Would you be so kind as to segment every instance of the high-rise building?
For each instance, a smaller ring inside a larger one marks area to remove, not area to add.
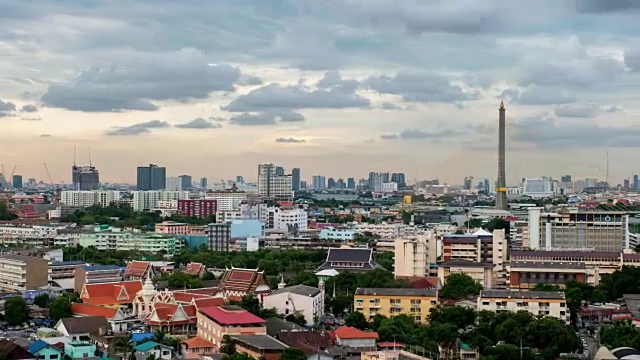
[[[170,191],[178,191],[182,190],[182,186],[181,179],[178,177],[167,177],[166,180],[166,185],[165,190]]]
[[[12,187],[15,189],[21,189],[23,186],[23,179],[21,175],[14,175],[12,179]]]
[[[552,196],[553,194],[550,181],[546,178],[533,178],[531,179],[525,179],[523,183],[523,194],[529,196],[533,198],[542,198]]]
[[[355,189],[356,187],[356,183],[354,178],[348,178],[347,181],[347,188],[350,189]]]
[[[628,179],[624,179],[623,184],[623,188],[625,189],[629,189],[630,187],[630,180]]]
[[[563,175],[565,176],[561,176],[561,182],[566,183],[571,183],[572,181],[572,176],[570,175]]]
[[[208,179],[206,177],[202,177],[200,180],[200,188],[205,189],[207,188],[208,183]]]
[[[148,167],[137,167],[137,190],[164,190],[166,187],[166,167],[159,167],[151,163]]]
[[[325,189],[326,187],[326,180],[325,176],[321,176],[317,175],[319,176],[313,176],[312,179],[312,189],[317,190]]]
[[[383,190],[383,186],[385,177],[389,179],[388,173],[382,173],[370,172],[369,175],[368,183],[369,187],[369,190],[373,192],[382,192]]]
[[[467,190],[471,190],[473,187],[473,180],[474,178],[470,176],[464,178],[464,189]]]
[[[346,188],[346,184],[344,180],[345,179],[340,178],[336,181],[336,185],[335,183],[337,189],[344,189]]]
[[[96,190],[100,188],[99,171],[93,166],[76,166],[75,163],[72,167],[72,177],[73,189],[79,191],[85,191]]]
[[[291,173],[292,177],[292,187],[294,191],[297,191],[301,189],[301,173],[300,168],[293,168]]]
[[[193,187],[192,182],[192,177],[189,175],[180,175],[179,178],[180,178],[181,188],[183,190],[187,190],[192,188]]]
[[[243,176],[237,176],[236,179],[236,183],[241,184],[245,183],[244,182]]]
[[[183,216],[191,217],[195,217],[205,219],[211,216],[216,214],[217,207],[216,200],[204,199],[187,199],[183,200],[177,200],[178,210]]]
[[[330,189],[334,189],[336,187],[336,183],[335,179],[331,177],[331,178],[328,179],[327,184],[327,188]]]
[[[305,181],[300,181],[300,189],[306,190],[307,188],[307,182]]]
[[[214,223],[208,224],[208,245],[210,250],[215,251],[228,252],[231,233],[231,222],[226,222],[224,223]]]
[[[502,101],[501,101],[499,109],[498,143],[498,170],[496,194],[495,208],[501,210],[507,210],[507,196],[506,173],[506,143],[505,145],[506,137],[505,133],[506,121],[506,110]]]
[[[283,200],[288,201],[293,199],[293,192],[292,175],[276,175],[276,167],[271,163],[266,164],[260,164],[258,167],[258,194],[265,198],[272,198],[278,200]]]
[[[393,173],[391,176],[391,182],[393,182],[397,183],[399,188],[405,187],[406,185],[406,178],[404,173]]]
[[[637,174],[633,176],[633,189],[639,189],[640,186],[639,177]]]
[[[285,169],[283,167],[277,166],[275,168],[275,175],[278,176],[284,176],[285,174]]]

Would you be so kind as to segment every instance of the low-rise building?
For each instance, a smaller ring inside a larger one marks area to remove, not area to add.
[[[566,304],[566,300],[564,292],[556,291],[522,291],[500,290],[482,290],[477,299],[477,311],[486,310],[498,313],[503,312],[527,311],[535,316],[549,316],[557,318],[568,323],[570,320],[570,313]]]
[[[411,315],[416,322],[427,323],[431,308],[437,305],[438,301],[438,294],[437,289],[390,288],[359,288],[355,290],[354,299],[354,309],[364,314],[369,321],[376,315],[382,315],[388,317],[401,314]]]
[[[303,285],[294,285],[296,286],[283,287],[263,297],[263,309],[275,308],[280,313],[285,315],[294,314],[299,314],[303,315],[308,325],[313,325],[324,313],[324,287],[319,288]]]
[[[347,326],[343,326],[336,329],[332,332],[332,337],[334,337],[337,345],[362,350],[376,350],[376,342],[378,338],[377,332],[363,331],[353,327]]]
[[[23,292],[29,290],[34,290],[47,285],[49,280],[48,261],[43,258],[20,255],[5,255],[0,257],[0,292]]]
[[[122,280],[122,271],[120,267],[116,265],[94,265],[90,266],[84,266],[76,268],[74,272],[75,274],[75,291],[79,293],[83,290],[85,284],[107,283],[112,282],[118,282]]]
[[[486,289],[494,288],[496,274],[493,270],[493,264],[489,263],[478,262],[462,259],[456,259],[443,262],[438,265],[438,277],[440,282],[444,285],[448,276],[452,274],[461,273],[468,275],[480,284]]]
[[[96,357],[96,345],[95,345],[88,341],[73,341],[64,344],[65,357],[68,356],[72,359],[85,359],[89,358]]]
[[[200,309],[197,314],[197,336],[213,343],[218,351],[219,350],[223,336],[250,335],[266,335],[266,331],[265,320],[260,318],[237,306],[231,305],[217,306]]]
[[[232,341],[234,342],[236,351],[240,353],[246,354],[256,359],[279,360],[283,352],[289,346],[268,335],[237,335],[231,337]]]

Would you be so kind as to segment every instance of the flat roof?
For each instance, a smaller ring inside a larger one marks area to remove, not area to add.
[[[414,296],[435,297],[437,293],[435,289],[426,289],[404,288],[357,288],[354,295],[375,296]]]
[[[236,335],[230,337],[238,342],[262,350],[283,350],[289,347],[287,345],[270,336],[266,335]]]
[[[525,299],[555,299],[560,300],[565,298],[564,292],[560,291],[522,291],[500,290],[482,290],[480,293],[480,298],[509,298],[518,299],[516,298]]]
[[[585,263],[581,262],[544,262],[522,261],[515,261],[510,264],[510,268],[524,268],[547,269],[567,269],[584,270],[586,267]]]

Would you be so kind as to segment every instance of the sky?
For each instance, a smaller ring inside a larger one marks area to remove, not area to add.
[[[69,182],[75,146],[78,164],[91,163],[99,168],[102,182],[135,182],[135,166],[152,163],[167,167],[168,176],[187,174],[215,181],[242,175],[249,181],[257,178],[257,163],[272,162],[286,168],[301,167],[303,180],[319,174],[329,177],[366,177],[369,171],[405,172],[409,180],[435,179],[459,185],[465,176],[494,179],[497,172],[497,114],[501,99],[507,108],[507,175],[509,184],[520,178],[572,174],[575,178],[596,177],[604,180],[609,159],[609,178],[614,184],[639,171],[640,117],[640,1],[630,0],[182,0],[0,0],[0,160],[8,176],[15,165],[17,174],[48,181],[43,163],[47,162],[53,182]]]

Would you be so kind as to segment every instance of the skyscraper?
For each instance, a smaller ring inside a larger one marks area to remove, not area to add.
[[[336,183],[334,178],[329,178],[327,182],[327,187],[328,189],[332,189],[336,187]]]
[[[403,173],[393,173],[391,176],[391,182],[393,182],[397,183],[399,188],[407,186],[406,185],[406,181],[405,174]]]
[[[347,188],[350,189],[355,189],[356,187],[356,183],[354,178],[348,178],[347,181]]]
[[[72,181],[74,190],[83,191],[97,190],[100,188],[99,175],[99,171],[93,166],[76,166],[75,163],[72,167]]]
[[[206,177],[202,177],[200,180],[200,186],[202,189],[206,189],[208,184],[208,179]]]
[[[15,189],[21,189],[23,186],[23,179],[21,175],[14,175],[12,179],[12,187]]]
[[[506,146],[505,142],[506,112],[503,101],[501,101],[499,109],[498,146],[498,170],[496,194],[495,208],[501,210],[507,210],[507,198],[506,175]]]
[[[141,190],[145,191],[150,190],[164,190],[166,187],[166,167],[159,167],[151,163],[148,167],[137,167],[137,190]]]
[[[326,180],[325,176],[313,176],[312,179],[312,189],[317,190],[325,189],[326,187]]]
[[[285,171],[283,167],[277,166],[275,168],[275,175],[279,176],[283,176],[285,175]]]
[[[639,177],[637,174],[633,176],[633,189],[639,189],[640,184],[639,181]]]
[[[292,177],[292,187],[294,191],[297,191],[301,189],[301,173],[300,168],[293,168],[291,173]]]
[[[193,187],[192,182],[192,177],[189,175],[181,175],[179,176],[181,184],[181,189],[183,190],[187,190],[192,188]]]
[[[273,198],[277,200],[291,201],[293,197],[293,192],[292,175],[276,175],[276,167],[271,163],[258,165],[258,194],[265,198]]]
[[[561,176],[561,182],[566,183],[570,183],[572,182],[572,178],[571,175],[563,175],[565,176]]]

